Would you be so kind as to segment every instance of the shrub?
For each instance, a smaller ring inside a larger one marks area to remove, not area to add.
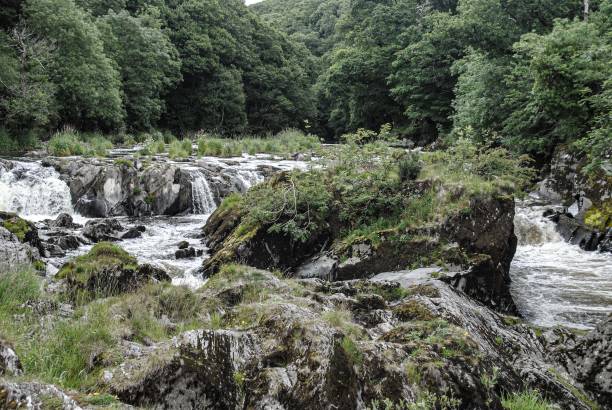
[[[414,180],[418,177],[422,168],[422,165],[419,158],[419,155],[415,153],[411,153],[401,158],[398,162],[399,170],[399,177],[402,182]]]

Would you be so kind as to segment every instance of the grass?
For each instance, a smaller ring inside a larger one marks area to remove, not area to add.
[[[310,135],[306,135],[297,130],[290,129],[281,132],[275,136],[264,138],[248,137],[244,137],[237,139],[227,139],[213,136],[206,134],[201,134],[197,136],[198,154],[201,156],[236,157],[246,154],[254,155],[260,153],[279,155],[283,156],[312,151],[320,147],[320,142],[317,137]]]
[[[502,405],[504,409],[509,410],[551,410],[555,408],[549,403],[541,397],[539,393],[534,391],[527,391],[520,393],[515,393],[507,396],[502,399]]]
[[[168,153],[170,158],[175,159],[181,159],[188,158],[192,153],[192,140],[186,139],[181,141],[177,140],[171,142],[168,148]]]
[[[356,344],[354,340],[348,336],[344,336],[341,342],[341,346],[346,356],[353,365],[360,366],[363,362],[363,355]]]
[[[75,156],[104,157],[108,155],[108,150],[113,148],[113,143],[101,134],[93,133],[81,133],[71,128],[64,128],[64,130],[55,133],[49,141],[47,148],[48,153],[53,156],[63,157],[68,156]]]

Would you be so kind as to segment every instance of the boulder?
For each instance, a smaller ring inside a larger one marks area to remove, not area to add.
[[[51,228],[62,228],[75,229],[81,227],[79,224],[75,224],[71,215],[64,213],[62,213],[54,220],[47,225]]]
[[[129,228],[127,232],[121,234],[121,239],[133,239],[142,237],[142,233],[138,228],[134,227],[130,228]]]
[[[187,249],[189,246],[190,245],[188,241],[180,241],[178,245],[179,250]]]
[[[197,253],[195,248],[191,247],[177,250],[175,253],[175,258],[178,259],[195,258]]]
[[[78,249],[81,245],[82,241],[78,236],[72,235],[67,234],[63,235],[62,234],[50,237],[47,241],[47,243],[59,246],[63,250],[74,250]]]
[[[20,361],[12,347],[4,340],[0,339],[0,376],[6,375],[13,376],[17,376],[22,373],[22,369]]]
[[[105,241],[118,241],[119,237],[118,233],[124,229],[118,221],[114,219],[104,219],[102,220],[91,220],[86,223],[83,229],[83,235],[95,243]]]
[[[29,245],[21,243],[16,236],[0,225],[0,271],[5,271],[21,267],[21,266],[29,264],[33,261],[34,250]]]

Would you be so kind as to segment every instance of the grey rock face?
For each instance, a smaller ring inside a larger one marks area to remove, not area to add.
[[[94,242],[109,241],[116,241],[120,239],[118,233],[123,230],[122,226],[116,219],[105,219],[103,220],[90,220],[85,225],[82,232],[84,236]]]
[[[296,269],[295,277],[304,279],[309,278],[314,278],[326,280],[335,280],[335,272],[338,266],[338,262],[336,259],[326,255],[322,255],[320,256],[316,256],[306,261],[306,262]]]
[[[7,409],[24,408],[34,410],[47,410],[49,400],[52,399],[54,403],[60,404],[62,410],[81,410],[81,407],[71,398],[55,386],[33,382],[11,382],[0,380],[0,408]]]
[[[33,259],[33,249],[26,244],[20,243],[16,236],[3,227],[0,227],[0,271],[5,271],[21,267],[22,266],[31,263]]]

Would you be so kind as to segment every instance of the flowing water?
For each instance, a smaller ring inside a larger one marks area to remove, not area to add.
[[[556,231],[554,223],[542,216],[544,210],[551,207],[536,203],[533,198],[517,205],[515,221],[515,228],[519,241],[517,251],[511,266],[512,285],[511,290],[516,303],[522,314],[532,323],[543,326],[563,325],[579,329],[590,329],[612,312],[612,255],[608,253],[590,252],[584,251],[577,246],[566,243]]]
[[[286,161],[259,156],[245,156],[240,158],[223,159],[206,157],[196,161],[198,166],[185,162],[172,162],[190,174],[192,181],[193,214],[178,216],[157,216],[137,218],[121,217],[117,218],[123,226],[144,225],[146,229],[141,238],[128,239],[121,242],[121,246],[136,257],[142,263],[151,263],[166,269],[172,277],[175,284],[185,284],[196,287],[202,284],[202,279],[193,273],[202,265],[202,258],[175,259],[175,254],[179,242],[186,241],[195,248],[206,252],[205,246],[202,242],[201,231],[209,216],[216,208],[215,197],[203,168],[211,167],[230,180],[236,191],[245,192],[254,185],[263,181],[262,167],[273,167],[278,170],[304,169],[308,167],[308,163],[297,161]],[[13,166],[9,171],[0,165],[0,210],[14,212],[28,220],[39,223],[40,233],[44,235],[44,226],[40,221],[54,218],[61,213],[71,214],[77,223],[85,224],[89,219],[75,213],[71,202],[70,189],[53,168],[44,167],[36,161],[11,160]],[[48,260],[48,273],[53,274],[69,259],[89,251],[91,244],[67,253],[65,257],[52,258]],[[131,154],[134,150],[114,150],[110,153],[116,158]]]
[[[590,328],[612,311],[612,255],[595,252],[586,252],[563,241],[556,231],[553,223],[542,216],[543,211],[551,206],[540,204],[534,198],[517,204],[515,223],[519,244],[511,269],[513,295],[521,313],[532,323],[543,326],[563,325],[585,329]],[[190,173],[192,181],[193,214],[173,217],[161,216],[138,218],[118,218],[124,226],[143,225],[147,228],[142,237],[122,241],[121,246],[138,258],[141,263],[153,263],[166,269],[173,277],[174,283],[198,286],[203,281],[192,273],[201,265],[202,258],[176,259],[174,254],[180,241],[187,241],[193,247],[206,251],[201,239],[201,229],[216,206],[210,182],[203,169],[215,169],[214,173],[229,179],[236,190],[243,192],[264,179],[263,169],[270,167],[286,170],[297,168],[304,169],[309,165],[304,162],[273,160],[259,156],[224,159],[205,157],[193,163],[175,163]],[[75,214],[71,203],[70,190],[53,168],[42,167],[39,162],[16,160],[9,171],[0,166],[0,210],[14,212],[34,222],[52,218],[63,212],[74,215],[76,222],[85,223],[88,219]],[[70,252],[63,258],[49,259],[49,273],[53,274],[69,258],[87,252],[92,246],[83,246],[76,251]],[[113,154],[119,156],[131,153],[118,151]]]

